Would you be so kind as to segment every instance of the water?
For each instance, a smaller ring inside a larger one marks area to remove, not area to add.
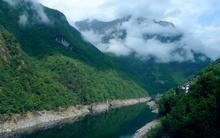
[[[156,114],[152,113],[148,107],[147,108],[146,103],[144,104],[140,104],[132,106],[116,109],[94,116],[88,116],[82,120],[71,124],[62,125],[47,129],[48,130],[43,130],[35,132],[33,132],[30,134],[24,134],[20,137],[23,138],[129,138],[133,136],[136,131],[147,123],[155,119],[156,115]]]

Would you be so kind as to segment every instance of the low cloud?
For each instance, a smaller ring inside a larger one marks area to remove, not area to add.
[[[187,49],[192,49],[197,51],[201,51],[214,60],[220,56],[220,44],[219,40],[220,22],[220,0],[194,0],[196,1],[188,0],[120,0],[96,0],[92,1],[80,0],[36,0],[49,7],[57,9],[63,12],[66,16],[69,22],[74,26],[74,22],[88,18],[96,18],[100,20],[107,21],[127,16],[128,15],[132,15],[138,17],[144,17],[150,19],[162,20],[174,23],[179,29],[172,30],[172,28],[170,32],[169,28],[158,27],[157,25],[150,25],[150,27],[140,28],[137,27],[138,31],[132,30],[130,31],[134,34],[129,37],[134,39],[139,37],[133,35],[136,33],[136,35],[142,35],[141,31],[144,32],[152,33],[158,32],[158,33],[162,32],[164,36],[174,35],[181,31],[184,35],[177,45],[185,48],[189,55],[192,53]],[[97,41],[93,38],[85,37],[88,39],[94,39],[91,42],[103,51],[115,53],[117,55],[126,55],[132,52],[137,47],[128,45],[127,40],[123,41],[119,39],[113,39],[107,44],[103,44],[99,34],[92,32],[82,32],[86,37],[86,35],[97,38]],[[44,12],[42,8],[31,7],[37,11],[35,18],[41,23],[48,23],[48,18]],[[3,0],[13,6],[17,4],[22,1],[29,1],[27,0]],[[156,43],[160,45],[164,45],[163,43],[157,42],[157,39],[153,38],[151,39],[153,40],[145,42],[145,44],[149,44]],[[130,23],[128,23],[127,26],[124,23],[124,29],[129,28]],[[119,49],[123,49],[123,52],[119,52],[118,53]],[[145,58],[146,57],[151,54],[145,54]],[[32,0],[28,0],[34,3],[37,3]],[[121,43],[120,47],[115,47]],[[169,43],[169,45],[174,45],[173,43]],[[178,60],[177,56],[173,56]],[[100,41],[101,43],[96,42]],[[159,54],[157,57],[159,58]]]
[[[26,26],[28,23],[28,18],[26,14],[22,14],[19,18],[19,25],[23,27],[27,27]]]
[[[30,17],[28,13],[28,10],[30,10],[34,11],[34,15],[33,20],[37,21],[39,23],[50,24],[51,22],[48,17],[44,11],[43,6],[37,2],[33,0],[3,0],[12,6],[16,7],[17,6],[20,4],[23,4],[25,2],[30,2],[31,4],[31,6],[29,7],[24,7],[26,8],[22,9],[24,14],[20,15],[19,20],[19,25],[24,26],[26,26],[28,23],[28,17]]]
[[[103,34],[98,31],[91,30],[89,31],[83,31],[82,34],[84,38],[96,46],[100,51],[113,54],[117,56],[127,56],[131,54],[135,54],[135,56],[141,59],[148,59],[154,57],[157,62],[161,62],[165,63],[175,61],[179,62],[188,61],[194,61],[193,51],[200,52],[204,52],[205,49],[200,48],[203,44],[198,40],[193,38],[192,36],[188,36],[186,32],[173,26],[173,24],[167,22],[163,22],[164,26],[153,21],[145,18],[143,22],[138,22],[138,17],[132,18],[128,21],[123,23],[117,26],[113,29],[106,30]],[[123,40],[119,36],[123,33],[121,33],[124,29],[126,32],[126,36]],[[111,37],[108,42],[103,42],[103,37]],[[161,42],[164,38],[166,42]],[[150,38],[144,38],[145,35]],[[115,34],[115,29],[117,31]],[[167,38],[171,40],[166,40]],[[177,39],[173,41],[172,39]],[[111,34],[114,32],[114,35]]]
[[[38,3],[33,2],[33,5],[30,7],[36,12],[35,17],[35,18],[39,23],[43,23],[50,24],[51,23],[49,19],[43,9],[42,5],[41,5]]]
[[[115,55],[118,56],[128,56],[132,51],[132,49],[131,49],[123,43],[123,42],[112,39],[108,44],[105,44],[101,43],[97,45],[97,48],[106,53],[110,53]]]
[[[113,0],[95,0],[91,2],[87,2],[86,0],[61,0],[63,1],[55,0],[51,1],[45,0],[38,0],[48,6],[63,11],[67,18],[72,25],[76,21],[82,20],[88,18],[95,18],[103,21],[107,21],[131,15],[145,17],[149,19],[152,19],[168,21],[173,23],[179,28],[181,28],[185,34],[180,43],[186,47],[189,47],[198,50],[202,51],[214,60],[219,57],[220,49],[219,35],[220,25],[220,1],[218,0],[178,0]],[[149,31],[153,31],[159,28],[155,26],[150,26],[153,28],[145,28]],[[114,44],[126,43],[116,40],[111,42]]]

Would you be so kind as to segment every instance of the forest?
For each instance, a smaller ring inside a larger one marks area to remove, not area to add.
[[[54,55],[40,60],[29,56],[20,48],[20,45],[14,36],[7,31],[2,27],[0,27],[0,42],[1,46],[0,67],[0,114],[23,113],[29,111],[46,109],[47,110],[59,107],[66,107],[70,105],[82,104],[86,104],[94,102],[100,102],[112,99],[121,99],[139,97],[148,96],[147,92],[127,77],[127,76],[112,69],[106,70],[99,70],[76,59],[70,58],[60,54]]]
[[[177,138],[198,137],[220,137],[220,92],[220,59],[219,59],[213,63],[194,76],[189,79],[189,81],[192,81],[192,85],[191,85],[188,93],[179,88],[173,89],[167,92],[162,96],[158,102],[159,106],[159,117],[161,121],[160,125],[148,132],[147,137],[153,138],[160,137],[168,138],[172,138],[179,137]]]

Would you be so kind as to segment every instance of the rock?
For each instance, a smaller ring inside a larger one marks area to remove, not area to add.
[[[148,123],[144,126],[138,130],[136,132],[133,138],[140,138],[144,136],[149,130],[159,124],[159,121],[158,120],[154,120]]]

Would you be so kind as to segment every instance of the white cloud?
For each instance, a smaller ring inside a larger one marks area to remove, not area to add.
[[[94,16],[98,18],[98,17],[103,19],[103,17],[106,17],[106,13],[108,13],[108,11],[106,9],[105,12],[101,11],[98,7],[100,7],[98,6],[104,3],[109,0],[96,0],[92,1],[84,0],[61,0],[63,1],[57,0],[37,0],[41,3],[47,6],[52,8],[57,9],[63,12],[66,16],[69,21],[69,22],[73,24],[75,21],[84,19],[90,17],[94,17]]]
[[[50,24],[51,23],[49,19],[43,9],[42,5],[41,5],[37,3],[33,2],[32,6],[31,7],[36,13],[35,17],[38,22],[43,23]]]
[[[83,36],[89,41],[93,43],[95,45],[102,51],[106,53],[112,53],[116,55],[117,56],[126,56],[132,53],[133,52],[135,52],[137,57],[142,59],[146,59],[151,57],[154,56],[158,62],[182,61],[189,60],[194,60],[191,52],[189,50],[187,54],[189,55],[187,59],[186,59],[182,57],[178,55],[180,54],[173,54],[172,56],[171,52],[177,47],[177,44],[173,43],[162,43],[154,39],[149,39],[151,40],[146,41],[141,37],[144,32],[137,29],[136,26],[132,25],[127,25],[127,26],[126,30],[130,30],[127,32],[127,36],[125,40],[115,39],[111,39],[108,44],[101,43],[103,35],[98,34],[93,32],[94,31],[89,31],[83,32]],[[109,34],[112,32],[108,32]]]
[[[28,23],[28,18],[26,14],[24,14],[20,16],[19,19],[19,25],[23,27],[25,27]]]
[[[122,25],[117,27],[118,30],[126,30],[126,39],[119,39],[117,36],[118,32],[108,43],[103,43],[102,40],[103,36],[111,36],[113,30],[111,29],[107,31],[103,34],[99,34],[99,32],[88,31],[82,32],[83,36],[90,42],[96,46],[100,50],[107,53],[112,53],[118,56],[126,56],[132,53],[135,53],[137,58],[138,57],[142,59],[147,59],[151,57],[155,57],[157,62],[163,62],[178,61],[180,62],[188,60],[194,61],[193,52],[192,54],[191,49],[196,50],[196,46],[195,48],[194,45],[198,45],[197,43],[193,44],[193,43],[188,42],[188,37],[184,37],[183,41],[175,42],[163,43],[153,37],[153,38],[146,40],[142,38],[144,34],[152,35],[157,34],[163,35],[165,37],[176,36],[180,34],[181,30],[178,29],[171,26],[169,27],[162,27],[161,25],[155,24],[152,20],[148,20],[138,25],[136,18],[132,18],[127,22],[123,23]],[[182,54],[174,51],[179,48],[183,48]],[[195,40],[191,41],[195,43]]]
[[[119,41],[112,39],[114,40],[110,40],[109,44],[103,44],[101,43],[97,45],[100,50],[105,52],[107,53],[111,53],[116,55],[117,56],[128,56],[132,51],[132,49],[131,49]]]
[[[93,1],[79,0],[37,0],[41,3],[53,8],[60,10],[65,14],[72,25],[76,21],[81,20],[87,18],[95,18],[106,21],[131,14],[144,17],[151,19],[162,20],[173,22],[177,27],[184,31],[188,36],[188,33],[190,37],[186,36],[184,39],[186,45],[193,48],[204,52],[213,59],[215,59],[219,56],[220,48],[219,44],[220,17],[220,1],[218,0],[167,0],[103,0],[95,0]],[[152,26],[152,28],[146,28],[150,31],[166,31],[156,27],[157,26]]]
[[[20,3],[25,2],[31,2],[31,7],[27,7],[30,8],[34,11],[35,11],[35,15],[34,16],[35,20],[36,20],[40,23],[44,23],[49,24],[51,23],[49,19],[44,11],[43,7],[42,6],[42,5],[37,2],[33,0],[3,0],[12,6],[16,6]],[[25,11],[22,11],[26,14],[21,15],[19,18],[19,24],[22,25],[26,25],[28,20],[27,15],[28,17],[28,11],[27,13],[26,9],[22,9]]]
[[[83,32],[84,39],[88,40],[90,42],[95,45],[98,45],[100,43],[103,36],[103,35],[98,34],[94,33],[91,29],[91,31],[87,31]]]

